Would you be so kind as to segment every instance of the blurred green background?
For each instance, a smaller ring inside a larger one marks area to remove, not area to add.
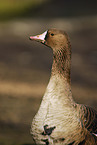
[[[56,28],[65,30],[69,35],[71,40],[72,50],[72,70],[71,74],[72,84],[72,91],[74,98],[76,102],[85,104],[89,105],[95,109],[97,109],[97,4],[96,0],[88,0],[84,1],[84,0],[79,1],[75,0],[24,0],[0,0],[0,145],[32,145],[33,143],[32,138],[30,134],[30,128],[31,122],[34,116],[38,109],[43,95],[50,77],[50,72],[52,61],[52,51],[47,47],[36,42],[29,41],[29,36],[39,34],[43,32],[49,28]]]

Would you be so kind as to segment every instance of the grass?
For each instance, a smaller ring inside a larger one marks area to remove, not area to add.
[[[0,136],[0,145],[30,145],[34,144],[34,143],[31,136],[29,132],[30,128],[30,126],[28,126],[20,124],[17,125],[13,124],[6,124],[8,125],[4,124],[4,125],[1,129],[1,125],[0,128],[0,133],[1,131]]]
[[[45,1],[43,0],[1,0],[0,3],[0,19],[2,20],[17,16],[26,15],[27,13],[30,9],[34,9],[40,5]]]
[[[32,119],[34,116],[36,112],[37,109],[38,111],[38,107],[40,103],[41,99],[36,97],[36,98],[31,97],[29,96],[25,97],[21,96],[16,97],[16,95],[10,96],[12,95],[0,95],[0,145],[25,145],[33,144],[33,142],[32,138],[30,134],[30,127]]]

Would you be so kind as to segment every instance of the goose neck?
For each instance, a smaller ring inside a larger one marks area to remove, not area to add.
[[[54,52],[53,53],[53,59],[52,70],[51,75],[53,75],[60,74],[58,75],[62,76],[62,78],[67,79],[67,80],[70,84],[70,76],[71,62],[71,49],[65,49],[67,48],[63,49],[59,49],[58,51]]]

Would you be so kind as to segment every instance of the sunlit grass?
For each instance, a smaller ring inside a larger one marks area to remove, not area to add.
[[[17,16],[22,15],[26,13],[28,13],[26,12],[30,9],[33,9],[41,4],[45,1],[47,0],[0,0],[0,18],[3,19],[9,18],[13,16]]]
[[[27,96],[32,96],[32,95],[36,97],[37,96],[39,96],[43,94],[45,89],[45,84],[40,84],[42,85],[38,84],[33,84],[25,83],[15,82],[11,82],[7,81],[9,82],[3,81],[1,81],[0,84],[0,94],[8,95],[17,96],[24,96],[22,97]],[[38,92],[37,90],[38,88]]]

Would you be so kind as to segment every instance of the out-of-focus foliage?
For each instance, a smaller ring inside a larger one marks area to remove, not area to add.
[[[2,20],[7,19],[13,17],[22,15],[22,16],[27,14],[27,12],[31,9],[35,9],[36,8],[44,2],[47,0],[0,0],[0,19]]]

